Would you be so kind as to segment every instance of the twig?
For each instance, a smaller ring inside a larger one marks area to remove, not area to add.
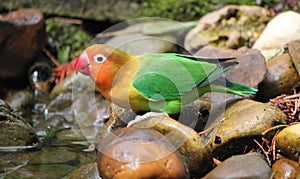
[[[266,156],[268,164],[270,165],[268,166],[271,166],[271,162],[268,155],[268,152],[266,152],[261,144],[258,143],[260,142],[257,142],[254,138],[254,142],[257,144],[264,154]]]
[[[265,134],[273,130],[280,128],[286,127],[289,125],[277,125],[275,126],[270,128],[266,130],[261,134],[264,136],[265,136]]]
[[[300,97],[300,93],[296,93],[298,94],[288,95],[290,96],[286,96],[282,99],[289,99],[296,98]]]
[[[300,102],[299,104],[299,99],[297,100],[295,100],[295,107],[293,111],[292,109],[293,113],[290,115],[294,116],[297,112],[299,107]]]
[[[46,54],[56,66],[59,66],[60,65],[57,59],[45,48],[43,48],[43,50]]]
[[[213,160],[214,164],[218,166],[219,165],[222,163],[221,161],[215,158],[213,158]]]
[[[276,145],[275,147],[276,143],[276,138],[280,131],[277,131],[274,136],[271,142],[271,146],[273,158],[273,162],[274,161],[276,160]]]
[[[202,135],[207,132],[213,129],[213,127],[210,127],[198,133],[200,135]]]
[[[67,18],[61,17],[54,17],[53,19],[57,21],[71,24],[82,25],[82,20],[80,19]]]
[[[276,56],[280,54],[280,53],[284,51],[281,47],[280,49],[278,49],[272,54],[265,59],[265,61],[268,61],[272,59]]]

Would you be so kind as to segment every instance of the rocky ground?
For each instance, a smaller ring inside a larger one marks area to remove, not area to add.
[[[33,9],[22,9],[0,16],[0,82],[0,176],[6,178],[101,178],[111,178],[115,177],[126,178],[294,178],[300,178],[300,105],[299,82],[300,57],[298,53],[300,46],[300,15],[295,11],[275,12],[259,6],[243,6],[229,5],[205,15],[196,22],[181,22],[157,18],[142,18],[106,25],[100,28],[105,30],[98,34],[87,33],[83,28],[85,16],[80,19],[56,17],[44,17],[41,11]],[[241,97],[235,95],[215,93],[206,94],[191,104],[184,106],[180,114],[151,116],[127,128],[127,123],[136,117],[137,113],[119,107],[105,100],[88,76],[77,75],[73,72],[74,58],[85,48],[94,43],[105,43],[134,55],[148,53],[174,52],[209,57],[234,57],[238,65],[224,74],[225,78],[259,89],[256,95]],[[93,15],[88,10],[82,9],[88,17]],[[81,11],[74,11],[73,15],[77,17]],[[72,38],[63,35],[70,34]]]

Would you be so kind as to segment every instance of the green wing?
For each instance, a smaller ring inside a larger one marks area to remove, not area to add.
[[[188,92],[192,90],[193,88],[198,87],[203,83],[207,84],[212,80],[214,80],[222,74],[221,72],[215,73],[220,68],[216,64],[203,61],[197,61],[186,58],[183,55],[179,56],[175,54],[167,54],[155,54],[138,56],[135,60],[139,63],[139,70],[134,79],[133,86],[140,92],[147,97],[153,100],[160,100],[164,99],[166,100],[177,99],[181,98],[183,94]]]

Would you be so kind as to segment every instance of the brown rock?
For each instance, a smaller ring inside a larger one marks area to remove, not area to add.
[[[300,46],[300,40],[296,40],[291,42],[288,44],[288,51],[290,55],[296,70],[297,70],[299,75],[300,75],[300,56],[299,52]]]
[[[262,159],[262,157],[256,154],[249,153],[251,154],[243,155],[239,155],[231,157],[226,160],[218,166],[203,178],[204,179],[231,179],[236,178],[234,179],[241,178],[249,179],[260,178],[270,178],[272,173],[270,168],[266,162],[266,161]]]
[[[300,156],[300,123],[292,125],[291,125],[285,128],[281,131],[278,134],[276,138],[276,147],[278,147],[283,154],[284,155],[288,156],[295,160],[299,160]]]
[[[118,130],[107,136],[101,141],[99,141],[97,148],[98,151],[97,158],[98,169],[100,174],[103,178],[188,178],[189,176],[188,171],[176,151],[164,136],[153,130],[130,127],[126,127]]]
[[[190,31],[188,33],[185,38],[184,45],[185,49],[189,51],[194,50],[198,50],[202,46],[208,44],[216,46],[223,48],[232,48],[236,49],[242,46],[246,46],[250,47],[255,41],[264,28],[266,23],[270,18],[268,11],[264,8],[257,6],[246,6],[228,5],[224,7],[212,12],[205,15],[199,20],[197,26]]]
[[[300,165],[296,161],[290,160],[286,158],[282,157],[273,164],[272,169],[272,170],[274,174],[274,178],[277,179],[293,179],[299,177],[300,177]]]
[[[91,178],[95,179],[100,178],[99,175],[97,168],[97,164],[95,161],[94,163],[90,163],[80,167],[81,168],[76,169],[72,174],[70,178],[73,179],[78,179],[83,178],[81,179]]]
[[[10,13],[5,16],[0,16],[0,64],[1,62],[0,71],[0,80],[7,80],[20,78],[22,80],[27,78],[27,71],[30,64],[32,63],[34,54],[40,50],[44,46],[46,39],[45,27],[44,22],[43,14],[39,11],[34,9],[21,9]]]
[[[159,132],[165,136],[173,145],[182,156],[185,160],[191,174],[196,177],[200,177],[204,175],[208,172],[213,168],[213,161],[211,153],[205,142],[200,137],[198,133],[191,128],[182,124],[167,116],[158,116],[154,117],[151,117],[143,120],[133,125],[136,127],[145,128],[149,128]]]
[[[225,110],[222,114],[218,116],[214,122],[207,127],[209,130],[203,135],[200,137],[204,140],[209,136],[215,136],[208,139],[210,144],[208,145],[213,153],[213,156],[222,159],[229,157],[229,156],[243,153],[246,145],[249,150],[258,148],[253,139],[260,140],[263,132],[279,123],[282,120],[286,119],[286,115],[280,110],[277,107],[258,102],[252,100],[244,99],[245,100],[234,101],[226,104]],[[216,106],[217,109],[223,106]]]
[[[264,100],[266,100],[277,96],[283,94],[290,93],[293,89],[299,85],[300,80],[299,75],[297,71],[294,67],[292,60],[288,53],[283,53],[285,54],[279,55],[268,61],[267,62],[267,73],[264,79],[261,83],[258,88],[259,90],[257,94],[258,97]]]

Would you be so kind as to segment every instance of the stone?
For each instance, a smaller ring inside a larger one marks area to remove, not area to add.
[[[191,128],[182,124],[167,116],[159,116],[155,117],[151,117],[143,120],[133,125],[134,127],[143,128],[149,128],[159,132],[164,135],[166,139],[168,139],[182,156],[185,160],[190,172],[194,176],[202,176],[212,169],[213,165],[212,157],[209,149],[206,144],[201,138],[198,133]]]
[[[233,156],[227,159],[219,165],[204,177],[202,178],[205,179],[223,179],[242,178],[246,178],[250,179],[255,178],[270,178],[272,174],[272,172],[266,161],[260,156],[257,154],[248,154],[246,155],[241,155]]]
[[[14,86],[13,85],[17,86],[27,81],[27,72],[31,63],[32,63],[34,59],[34,55],[42,49],[46,41],[46,35],[45,30],[44,19],[43,15],[40,11],[33,9],[19,9],[21,10],[14,11],[4,16],[0,16],[0,55],[1,53],[0,60],[1,64],[0,69],[0,78],[5,84]],[[12,79],[18,81],[18,83],[11,81]]]
[[[51,164],[44,164],[46,165],[41,165],[37,167],[37,165],[27,165],[20,168],[6,175],[4,178],[62,178],[68,174],[69,173],[73,171],[75,167],[71,166],[71,165]]]
[[[242,46],[246,46],[251,47],[260,34],[263,30],[266,24],[270,18],[269,14],[266,9],[258,6],[246,6],[228,5],[220,9],[209,13],[208,13],[201,18],[198,22],[197,26],[187,33],[184,43],[184,47],[189,51],[194,51],[200,48],[204,45],[208,44],[216,46],[222,48],[227,48],[236,49]]]
[[[290,157],[295,160],[299,160],[300,154],[300,125],[299,123],[297,124],[291,125],[285,128],[281,131],[278,134],[276,138],[276,147],[278,147],[283,155],[286,155]]]
[[[109,114],[110,102],[104,99],[104,97],[98,92],[94,82],[88,76],[84,76],[81,74],[75,75],[77,74],[73,73],[72,74],[57,84],[53,89],[50,94],[51,100],[47,107],[48,111],[47,119],[53,115],[60,114],[58,115],[64,114],[64,116],[69,123],[72,129],[66,134],[60,134],[60,139],[68,138],[68,136],[62,136],[65,135],[73,135],[69,138],[77,137],[82,138],[86,138],[92,143],[94,142],[94,138],[98,132],[99,129],[104,125],[104,121],[109,118]],[[69,111],[74,111],[75,115]]]
[[[269,22],[264,30],[253,46],[252,48],[259,49],[266,58],[267,58],[275,53],[278,49],[282,49],[285,45],[291,41],[299,39],[300,37],[299,30],[300,32],[300,17],[299,13],[292,11],[287,11],[281,13],[276,16]]]
[[[86,136],[85,136],[80,128],[70,128],[72,129],[68,129],[60,131],[56,134],[56,138],[60,141],[82,141],[86,140]]]
[[[91,163],[84,165],[80,167],[74,171],[73,172],[70,178],[73,179],[80,179],[80,178],[84,179],[88,178],[95,179],[101,179],[101,177],[99,175],[97,167],[97,163],[95,162],[93,163]]]
[[[281,159],[275,161],[275,162],[272,166],[272,170],[274,174],[274,178],[287,179],[298,179],[300,176],[300,164],[297,162],[284,157],[279,158]]]
[[[277,107],[262,103],[247,99],[243,99],[241,100],[233,100],[229,103],[230,102],[226,103],[226,107],[224,111],[219,111],[216,118],[214,122],[207,126],[207,132],[201,135],[202,140],[208,141],[208,145],[213,154],[214,157],[221,159],[223,159],[233,155],[240,154],[244,152],[246,145],[248,150],[255,149],[257,148],[257,146],[253,139],[260,140],[262,136],[262,132],[274,126],[279,123],[283,120],[287,118],[285,114]],[[218,105],[214,108],[220,108]]]
[[[77,154],[69,149],[61,147],[45,147],[40,150],[32,154],[30,155],[32,155],[28,164],[31,165],[35,165],[54,164],[63,164],[78,163],[78,161]]]
[[[34,100],[33,99],[33,95],[30,90],[21,90],[13,93],[9,93],[11,94],[5,98],[6,103],[15,111],[22,115],[26,114],[26,108],[33,105]]]
[[[54,115],[47,119],[36,122],[34,126],[33,127],[36,132],[36,134],[40,137],[48,137],[52,135],[57,133],[57,132],[62,130],[68,127],[66,123],[66,119],[61,115]]]
[[[101,141],[97,141],[97,157],[98,171],[103,178],[189,178],[189,172],[180,156],[170,142],[161,134],[152,129],[142,128],[128,127],[117,130],[103,138]]]
[[[105,42],[105,44],[121,50],[132,55],[137,55],[159,53],[171,52],[176,50],[177,38],[177,32],[184,30],[188,28],[193,24],[182,23],[175,21],[168,20],[160,18],[141,18],[137,24],[135,20],[118,23],[102,32],[94,39],[92,43],[101,43]],[[128,24],[133,24],[125,28],[123,27]],[[111,37],[109,40],[105,40],[109,37]]]
[[[0,134],[1,132],[0,139],[0,150],[3,151],[12,151],[23,150],[29,148],[34,148],[36,147],[39,140],[35,132],[32,127],[29,123],[25,121],[25,119],[20,116],[15,112],[8,108],[4,105],[0,106]]]
[[[299,40],[292,41],[288,43],[288,52],[292,60],[296,70],[297,70],[299,75],[300,75],[300,54],[297,52],[299,52],[300,44],[300,40],[298,39]]]
[[[173,37],[169,35],[166,35],[158,37],[140,34],[131,34],[127,35],[123,35],[117,36],[105,43],[106,44],[119,49],[128,53],[132,55],[140,55],[145,54],[160,53],[169,52],[175,49],[176,42],[176,38]]]
[[[266,75],[264,79],[259,85],[258,89],[257,98],[264,100],[267,100],[275,97],[282,94],[288,94],[293,91],[293,89],[299,85],[300,83],[300,78],[298,73],[294,66],[290,56],[287,52],[283,54],[279,55],[271,59],[266,62],[267,67],[267,71]]]

